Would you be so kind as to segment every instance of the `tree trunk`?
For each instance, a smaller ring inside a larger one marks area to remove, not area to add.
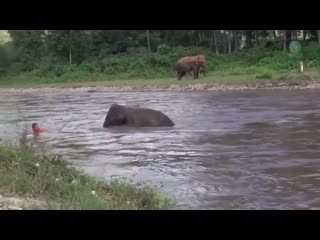
[[[68,35],[69,39],[68,38],[69,42],[69,63],[71,66],[72,62],[72,48],[73,38],[72,40],[73,36],[73,30],[69,30],[69,37]]]
[[[277,35],[276,30],[273,30],[274,39],[278,38],[277,37]]]
[[[246,33],[246,38],[245,42],[246,48],[251,48],[252,46],[252,30],[247,30]]]
[[[284,30],[283,39],[283,47],[285,52],[287,48],[287,40],[286,35],[287,37],[286,30]]]
[[[286,48],[288,48],[291,42],[292,38],[292,31],[291,30],[287,30],[286,33]]]
[[[228,54],[231,54],[232,53],[231,44],[231,31],[228,31],[227,34],[228,48]]]
[[[255,42],[254,46],[257,46],[258,42],[258,31],[256,30],[254,31],[255,35]]]
[[[210,43],[210,47],[209,47],[211,51],[212,49],[214,37],[214,30],[212,30],[212,33]]]
[[[151,50],[150,43],[149,34],[149,30],[146,30],[147,37],[148,49],[149,53]]]
[[[217,44],[217,40],[216,31],[214,30],[212,30],[212,35],[210,43],[210,48],[211,50],[214,42],[214,47],[217,55],[219,54],[219,50]]]
[[[317,30],[318,43],[320,44],[320,30]]]
[[[198,35],[198,46],[201,46],[202,42],[203,44],[204,34],[200,32],[199,32]]]
[[[234,35],[234,51],[238,51],[239,49],[239,44],[238,31],[236,30],[233,31]]]
[[[70,46],[69,48],[69,63],[71,66],[72,62],[72,50]]]
[[[222,33],[223,47],[223,53],[226,54],[227,52],[227,40],[226,33],[224,30]]]
[[[215,49],[217,56],[219,54],[219,50],[217,42],[217,37],[216,32],[217,31],[213,30],[213,35],[215,47]]]
[[[267,33],[270,40],[274,40],[274,37],[275,39],[273,32],[275,31],[273,30],[267,30]]]
[[[303,39],[305,42],[306,38],[306,30],[302,30],[303,32]]]
[[[311,40],[312,39],[317,40],[318,36],[318,35],[317,31],[319,30],[309,30]]]

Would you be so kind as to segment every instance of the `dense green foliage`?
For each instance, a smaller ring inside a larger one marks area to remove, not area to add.
[[[258,74],[264,76],[280,70],[295,68],[300,59],[305,60],[308,67],[318,67],[320,57],[320,47],[318,43],[318,30],[171,30],[54,30],[8,30],[12,40],[0,45],[0,75],[7,77],[23,73],[30,72],[33,76],[41,78],[52,79],[57,82],[73,81],[80,78],[89,81],[97,76],[123,76],[123,78],[150,78],[175,77],[175,62],[183,56],[203,53],[207,56],[208,72],[223,72],[234,75],[249,74]],[[298,55],[289,54],[289,45],[292,40],[297,40],[303,45]]]

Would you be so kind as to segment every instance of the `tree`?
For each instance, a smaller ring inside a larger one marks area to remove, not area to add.
[[[231,40],[232,38],[232,31],[228,30],[230,31],[227,31],[225,32],[227,40],[227,45],[228,47],[227,46],[228,52],[228,54],[231,54],[232,52]]]
[[[247,48],[251,48],[253,46],[252,41],[252,34],[253,30],[246,30],[245,33],[245,47]]]
[[[150,44],[149,32],[150,31],[146,30],[147,38],[148,47],[149,53],[151,51]]]
[[[64,59],[68,59],[68,63],[71,64],[75,61],[79,63],[86,57],[88,56],[88,51],[90,48],[90,41],[89,43],[90,38],[88,32],[83,30],[49,30],[46,41],[49,49],[56,55]]]
[[[233,34],[234,38],[233,36],[234,46],[234,51],[238,51],[240,49],[240,45],[239,32],[238,30],[233,30]]]
[[[40,63],[42,55],[44,54],[44,35],[45,31],[43,30],[9,30],[10,37],[12,38],[13,44],[13,45],[17,50],[20,57],[20,61],[26,66],[26,68],[30,70],[34,68]]]
[[[10,33],[9,35],[8,31],[4,30],[0,30],[0,45],[6,44],[5,43],[10,41]]]

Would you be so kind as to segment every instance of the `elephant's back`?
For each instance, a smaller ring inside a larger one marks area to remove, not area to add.
[[[129,108],[128,111],[129,115],[139,116],[141,118],[158,118],[164,115],[162,112],[156,110],[144,108]]]
[[[185,56],[187,57],[183,57],[178,60],[177,63],[181,64],[182,63],[187,63],[194,62],[194,58],[196,57],[192,56]]]
[[[160,111],[155,110],[151,109],[132,109],[134,108],[130,109],[127,116],[127,120],[133,124],[137,125],[148,126],[173,126],[174,124],[170,118],[165,114]]]

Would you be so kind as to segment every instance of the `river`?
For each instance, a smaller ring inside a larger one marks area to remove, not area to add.
[[[37,122],[48,131],[42,135],[41,141],[52,151],[62,155],[65,159],[84,169],[88,173],[108,180],[112,177],[122,177],[157,186],[177,200],[177,209],[320,209],[320,95],[319,91],[299,90],[294,91],[278,90],[248,90],[250,91],[200,92],[129,92],[50,94],[34,94],[0,95],[0,138],[7,141],[17,140],[26,126],[30,129],[31,123]],[[113,103],[157,109],[163,111],[177,124],[171,128],[127,128],[107,129],[101,128],[109,107]]]

